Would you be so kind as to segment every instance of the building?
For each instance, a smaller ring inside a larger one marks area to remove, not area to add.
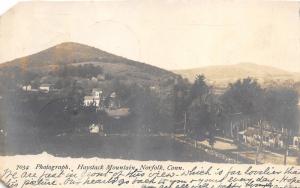
[[[27,91],[31,91],[32,87],[31,85],[24,85],[23,87],[22,85],[22,90]]]
[[[91,124],[89,127],[89,132],[92,134],[100,134],[98,133],[103,132],[103,125],[101,124]]]
[[[85,96],[84,99],[84,106],[94,106],[99,107],[100,105],[100,98],[99,98],[92,96]]]
[[[96,82],[99,80],[95,77],[93,77],[92,76],[91,81]]]
[[[92,91],[92,96],[97,97],[99,97],[100,98],[102,94],[102,90],[98,88],[94,88]]]
[[[3,129],[0,129],[0,136],[7,136],[7,132]]]
[[[92,95],[86,96],[84,98],[84,106],[93,106],[100,107],[101,101],[102,93],[101,89],[97,88],[96,88],[92,90]]]
[[[117,109],[121,108],[120,100],[119,99],[116,93],[117,92],[112,92],[109,96],[108,98],[107,96],[107,100],[108,104],[107,107],[110,109]]]
[[[224,94],[226,92],[227,88],[225,87],[212,87],[212,93],[218,96],[220,96]]]
[[[293,148],[297,150],[300,150],[300,136],[294,136],[293,139]]]
[[[113,118],[116,119],[120,119],[120,118],[128,116],[130,113],[130,112],[129,108],[121,108],[117,109],[107,109],[105,110],[108,116]]]
[[[53,85],[51,84],[42,84],[41,86],[40,84],[39,90],[46,93],[50,92],[53,88]]]
[[[260,130],[260,128],[256,127],[249,127],[243,131],[239,132],[239,140],[242,141],[247,144],[254,146],[256,146],[260,144],[262,138],[262,142],[263,146],[271,148],[283,148],[285,147],[284,140],[284,136],[282,132],[272,130],[268,130],[266,129]]]
[[[101,74],[100,74],[97,76],[97,80],[100,81],[105,81],[105,76]]]

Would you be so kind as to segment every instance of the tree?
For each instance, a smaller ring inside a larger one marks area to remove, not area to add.
[[[31,82],[32,81],[39,76],[38,75],[38,74],[35,73],[30,71],[27,71],[23,73],[22,83],[25,84],[30,84]]]
[[[118,79],[113,79],[112,82],[112,91],[110,92],[116,92],[116,93],[118,97],[121,101],[126,101],[132,96],[130,95],[134,95],[133,91],[135,86],[129,85],[131,84],[126,84],[122,82]]]
[[[245,78],[247,79],[239,80],[233,84],[229,84],[229,89],[226,91],[222,97],[222,101],[226,107],[227,112],[232,113],[240,113],[246,114],[253,117],[258,117],[261,113],[263,105],[262,106],[263,96],[263,90],[259,84],[254,80],[250,78]]]
[[[60,77],[67,77],[74,76],[72,77],[90,78],[95,77],[100,74],[103,74],[103,70],[102,67],[93,65],[94,64],[87,64],[83,65],[76,66],[72,65],[67,65],[59,66],[59,68],[58,69],[51,72],[49,73],[53,76],[54,75],[56,75]]]
[[[173,115],[175,122],[175,129],[181,129],[183,128],[185,133],[186,133],[187,113],[188,107],[190,104],[190,95],[189,97],[191,87],[189,83],[183,80],[178,80],[176,84],[174,84],[173,89],[174,111]]]
[[[188,105],[188,117],[189,131],[192,136],[198,139],[208,139],[209,143],[210,143],[212,147],[215,142],[215,137],[218,121],[221,116],[222,108],[220,101],[213,95],[205,81],[205,77],[202,75],[198,75],[194,83],[191,87],[189,98],[187,103]]]
[[[221,104],[214,95],[210,94],[209,94],[205,97],[201,98],[199,97],[194,100],[189,108],[189,128],[192,133],[192,136],[195,136],[200,139],[208,139],[210,144],[212,144],[215,142],[214,138],[216,134],[216,130],[219,123],[220,117],[221,119],[222,108]]]
[[[205,80],[205,76],[203,75],[197,75],[193,85],[192,85],[189,98],[189,104],[191,104],[191,103],[194,99],[199,97],[202,98],[200,97],[205,97],[209,92],[209,87],[206,83]]]
[[[212,149],[214,148],[214,143],[215,145],[216,140],[214,132],[209,132],[208,138],[208,142]]]
[[[269,122],[276,128],[278,129],[282,129],[283,128],[293,132],[297,132],[298,130],[298,93],[294,89],[286,87],[278,87],[274,88],[271,88],[267,90],[265,96],[266,94],[264,105],[265,103],[265,108],[264,115]]]
[[[161,118],[162,116],[160,112],[159,105],[159,99],[154,93],[147,89],[138,87],[135,87],[133,93],[134,93],[130,99],[128,104],[132,113],[133,118],[133,122],[132,122],[135,126],[135,130],[138,131],[146,133],[150,133],[157,132],[163,130],[163,127],[161,123]]]
[[[227,127],[235,121],[237,126],[234,131],[238,131],[243,124],[244,126],[244,122],[254,124],[263,119],[264,103],[264,91],[258,83],[254,79],[248,78],[244,78],[246,79],[239,80],[234,83],[229,85],[229,87],[225,93],[221,97],[221,101],[224,107],[224,111],[227,121],[231,123],[225,124],[223,128],[225,132],[232,129],[232,127]]]

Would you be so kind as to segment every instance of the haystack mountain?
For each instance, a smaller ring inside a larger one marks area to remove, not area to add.
[[[156,84],[156,82],[160,80],[169,78],[176,77],[176,74],[166,70],[147,64],[132,60],[103,51],[94,47],[86,45],[73,42],[65,42],[49,48],[35,54],[23,57],[7,62],[0,64],[0,70],[7,68],[18,67],[24,69],[41,73],[51,71],[63,66],[76,66],[90,64],[101,67],[105,73],[112,75],[119,78],[123,80],[129,80],[136,81],[139,83],[147,83]]]

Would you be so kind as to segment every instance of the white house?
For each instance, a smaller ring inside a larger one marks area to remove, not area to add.
[[[100,105],[100,99],[99,97],[89,96],[85,96],[84,99],[84,106],[94,106],[99,107]]]
[[[22,90],[27,91],[31,91],[32,87],[31,85],[24,85],[23,87],[22,85]]]
[[[93,77],[92,76],[91,81],[96,82],[99,80],[95,77]]]
[[[0,129],[0,136],[7,136],[7,132],[3,129]]]
[[[102,90],[98,89],[100,88],[96,88],[92,90],[92,95],[86,96],[84,98],[84,106],[93,106],[100,107],[101,98],[102,94]]]
[[[299,150],[300,148],[300,136],[294,136],[293,139],[293,148]]]
[[[42,84],[42,86],[41,84],[39,88],[40,90],[40,91],[48,93],[52,88],[52,85],[50,84]]]
[[[100,98],[102,94],[102,90],[98,88],[94,88],[92,91],[92,95],[95,97],[99,97]]]
[[[89,129],[90,133],[95,134],[95,133],[99,133],[100,129],[100,127],[98,125],[92,124],[89,126]]]

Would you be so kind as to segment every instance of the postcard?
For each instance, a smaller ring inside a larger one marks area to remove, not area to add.
[[[0,187],[20,188],[43,187],[76,187],[193,188],[300,187],[300,100],[300,3],[283,1],[178,1],[127,0],[129,1],[21,1],[0,17]]]

